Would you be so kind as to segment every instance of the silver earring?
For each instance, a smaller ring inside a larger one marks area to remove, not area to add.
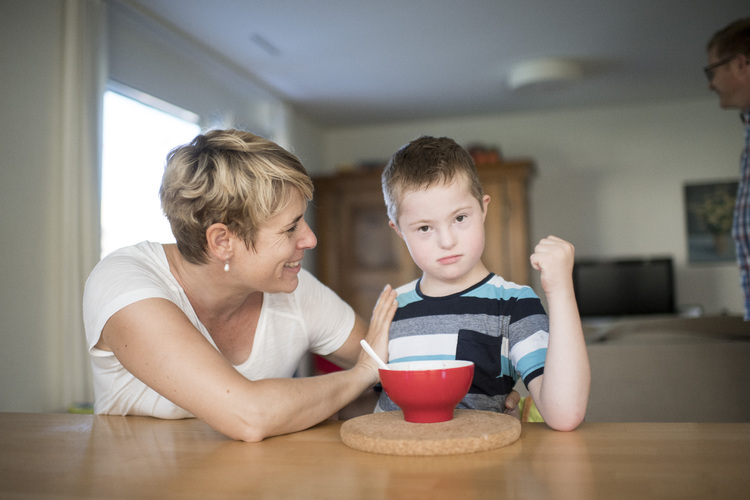
[[[229,261],[228,258],[225,262],[224,268],[223,268],[225,272],[229,272],[230,267],[229,266]]]

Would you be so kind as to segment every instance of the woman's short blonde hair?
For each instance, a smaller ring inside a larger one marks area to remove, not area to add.
[[[206,231],[213,223],[224,223],[231,232],[244,240],[248,248],[254,247],[258,229],[286,206],[293,194],[299,193],[310,202],[313,191],[312,181],[298,158],[275,143],[245,131],[229,129],[225,130],[212,130],[196,137],[189,143],[176,148],[169,153],[160,191],[162,209],[170,223],[179,251],[187,261],[197,264],[206,263],[208,259]]]

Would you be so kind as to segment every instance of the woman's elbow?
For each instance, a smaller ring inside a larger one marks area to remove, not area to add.
[[[270,436],[271,434],[255,426],[246,426],[243,428],[222,432],[233,440],[251,443],[256,443],[261,441]]]
[[[241,435],[233,436],[229,436],[236,440],[251,443],[256,443],[261,441],[267,437],[263,434],[255,432],[245,433]]]
[[[250,442],[254,443],[259,442],[274,434],[270,427],[259,422],[260,418],[251,420],[237,417],[231,421],[226,421],[216,425],[212,425],[215,429],[230,438],[237,441]],[[210,426],[212,422],[207,422]]]
[[[584,421],[585,413],[579,412],[572,412],[568,414],[558,415],[553,416],[550,418],[545,418],[545,423],[554,430],[565,432],[573,431]]]

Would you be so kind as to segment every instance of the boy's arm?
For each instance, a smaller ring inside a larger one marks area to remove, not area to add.
[[[590,385],[590,367],[580,319],[574,294],[572,278],[572,270],[574,259],[574,246],[556,236],[550,236],[540,241],[531,257],[532,266],[541,272],[541,283],[547,299],[550,329],[548,347],[543,375],[531,381],[528,388],[538,409],[548,425],[557,430],[573,430],[583,421],[587,407]]]

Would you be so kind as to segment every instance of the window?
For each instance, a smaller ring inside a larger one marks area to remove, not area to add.
[[[166,218],[161,211],[159,191],[167,154],[176,146],[190,141],[200,132],[199,117],[195,114],[136,91],[117,86],[107,91],[104,96],[103,113],[102,179],[101,194],[101,257],[119,248],[146,240],[164,243],[175,242]]]

